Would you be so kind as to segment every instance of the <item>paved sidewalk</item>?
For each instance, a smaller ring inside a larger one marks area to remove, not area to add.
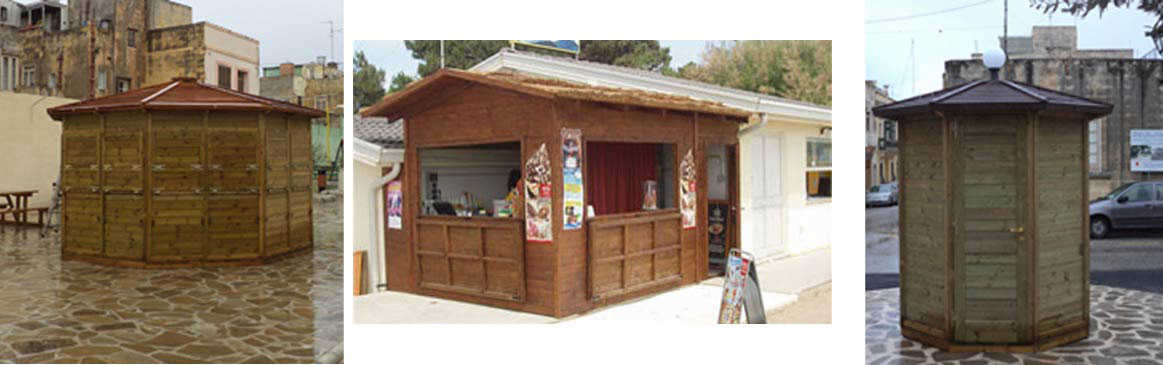
[[[1163,362],[1163,295],[1134,290],[1091,284],[1091,325],[1089,338],[1071,344],[1036,353],[969,352],[965,353],[949,353],[903,338],[900,333],[899,288],[866,291],[866,363],[871,364],[894,364],[949,363],[970,364],[1044,364],[1065,363],[1088,364],[1158,364]]]

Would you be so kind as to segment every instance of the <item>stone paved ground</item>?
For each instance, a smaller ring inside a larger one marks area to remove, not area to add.
[[[1134,290],[1097,285],[1091,285],[1091,330],[1088,338],[1078,342],[1039,353],[1022,354],[998,353],[949,353],[902,338],[899,326],[899,288],[866,291],[866,362],[870,364],[909,364],[932,363],[965,364],[1043,364],[1066,363],[1091,364],[1163,364],[1163,295]]]
[[[110,268],[81,262],[61,261],[59,241],[55,234],[42,239],[35,229],[0,226],[0,362],[31,363],[63,362],[158,363],[205,362],[228,363],[309,363],[334,359],[341,352],[343,332],[342,316],[342,228],[342,198],[315,202],[316,248],[312,254],[302,255],[265,266],[227,268],[147,269]]]

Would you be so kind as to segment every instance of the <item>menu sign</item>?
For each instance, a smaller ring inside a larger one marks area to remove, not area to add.
[[[584,190],[582,170],[581,145],[581,129],[562,129],[563,173],[563,205],[564,219],[563,230],[570,230],[579,229],[582,224],[584,213]]]
[[[539,148],[525,163],[525,196],[526,210],[525,214],[526,226],[526,240],[533,242],[552,242],[552,224],[550,216],[552,205],[551,173],[546,145],[542,143]]]

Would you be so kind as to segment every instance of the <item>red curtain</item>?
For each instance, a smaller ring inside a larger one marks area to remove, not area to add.
[[[642,210],[643,192],[643,182],[647,180],[658,181],[657,172],[658,163],[657,148],[656,144],[634,143],[588,142],[584,152],[589,159],[583,162],[586,170],[584,175],[587,199],[598,215],[632,212]]]

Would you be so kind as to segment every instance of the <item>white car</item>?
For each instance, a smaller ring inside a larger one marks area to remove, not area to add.
[[[895,182],[872,186],[866,195],[866,206],[897,205],[899,197],[897,184]]]

